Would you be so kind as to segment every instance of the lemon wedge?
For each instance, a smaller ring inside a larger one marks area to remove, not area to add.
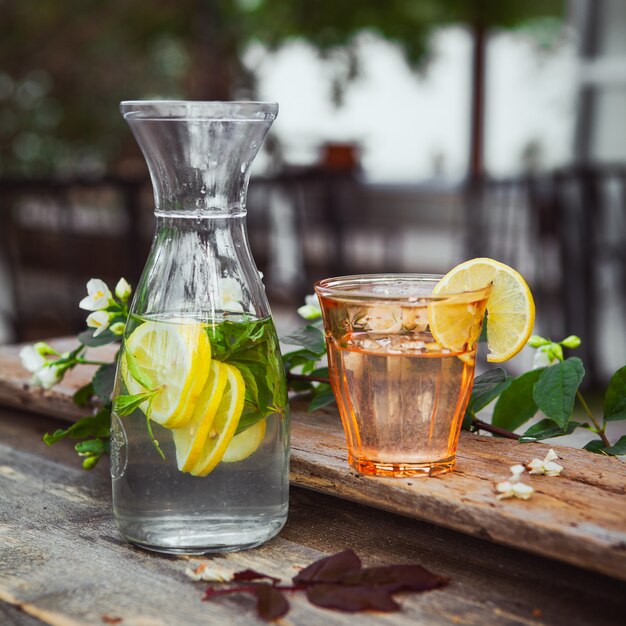
[[[264,439],[266,430],[266,420],[264,418],[252,426],[234,436],[227,448],[221,460],[224,463],[228,463],[241,461],[252,455],[258,448]]]
[[[502,362],[515,356],[525,345],[533,330],[535,315],[535,308],[531,291],[523,277],[514,269],[498,261],[487,258],[476,258],[457,265],[440,280],[433,291],[435,295],[459,294],[456,307],[469,306],[462,301],[468,297],[461,292],[479,290],[492,284],[492,289],[487,301],[487,336],[489,351],[487,360],[491,362]],[[455,310],[455,304],[451,300],[450,307],[433,305],[429,310],[429,323],[434,337],[441,345],[458,351],[466,343],[477,338],[468,335],[468,327],[473,321],[467,317],[474,314],[468,310],[465,318]],[[477,328],[469,329],[469,334],[476,333]]]
[[[185,426],[173,430],[173,437],[175,445],[178,467],[182,472],[191,472],[200,459],[201,453],[221,401],[227,382],[227,369],[222,363],[213,360],[210,365],[208,378],[195,406],[191,419]]]
[[[209,365],[211,357],[211,347],[204,325],[193,321],[176,323],[149,321],[138,326],[125,341],[125,352],[121,367],[122,376],[130,394],[137,394],[156,389],[160,390],[152,399],[141,407],[151,420],[168,428],[177,428],[186,424],[191,418],[197,401],[205,385],[209,372]]]
[[[190,473],[197,476],[205,476],[215,468],[222,458],[233,438],[243,409],[245,393],[245,385],[243,377],[237,368],[224,363],[220,365],[225,369],[227,382],[221,400],[208,432],[207,437],[200,451],[199,460]]]

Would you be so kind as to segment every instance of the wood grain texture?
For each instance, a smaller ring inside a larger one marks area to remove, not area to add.
[[[533,457],[543,458],[548,448],[545,444],[521,444],[511,441],[462,433],[456,472],[436,478],[417,478],[395,479],[362,476],[354,472],[346,462],[345,441],[336,410],[327,410],[309,414],[297,402],[292,404],[292,431],[291,482],[296,485],[433,523],[506,545],[533,552],[626,580],[626,464],[616,458],[604,457],[573,448],[555,447],[565,469],[560,477],[528,476],[524,479],[536,489],[530,501],[495,499],[494,484],[508,477],[510,465],[529,462]],[[84,410],[78,413],[71,401],[72,391],[89,379],[93,370],[83,367],[76,370],[58,388],[47,391],[28,385],[29,376],[20,367],[17,347],[0,348],[0,402],[68,419],[84,414]],[[106,347],[92,351],[111,358],[111,347]]]
[[[626,465],[618,459],[594,455],[582,450],[555,446],[565,469],[560,477],[528,476],[523,479],[536,489],[530,500],[496,500],[493,484],[508,477],[510,465],[529,462],[533,457],[543,458],[548,448],[542,444],[525,444],[462,433],[456,471],[437,478],[412,478],[400,479],[360,476],[347,465],[344,439],[334,412],[310,414],[295,409],[292,433],[291,481],[296,484],[351,500],[427,521],[493,541],[537,553],[626,580]]]
[[[190,582],[183,571],[190,565],[204,560],[228,573],[250,567],[289,579],[299,568],[320,557],[352,546],[368,564],[418,563],[453,579],[449,587],[422,595],[399,594],[402,613],[348,615],[310,607],[302,594],[290,595],[292,611],[280,621],[280,625],[409,625],[558,625],[605,626],[621,624],[626,604],[626,583],[421,522],[298,488],[292,490],[289,522],[279,537],[258,549],[210,558],[168,557],[149,553],[122,542],[112,521],[109,480],[105,463],[91,473],[78,469],[70,443],[64,442],[53,448],[33,444],[39,431],[55,426],[54,421],[43,417],[28,419],[14,411],[0,411],[0,614],[8,620],[0,623],[15,626],[68,626],[104,624],[104,617],[121,619],[121,626],[235,625],[262,624],[255,616],[253,600],[242,596],[201,603],[203,584]]]

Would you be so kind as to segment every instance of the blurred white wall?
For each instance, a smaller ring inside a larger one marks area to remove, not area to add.
[[[460,27],[449,27],[438,30],[433,38],[432,57],[423,70],[415,71],[407,66],[398,47],[372,34],[362,34],[356,46],[360,72],[355,80],[344,84],[344,101],[340,107],[332,103],[333,77],[341,74],[342,57],[321,60],[313,49],[303,42],[295,41],[270,54],[259,46],[250,47],[246,56],[248,67],[257,73],[259,98],[280,101],[281,109],[273,130],[283,143],[288,162],[305,163],[315,161],[317,147],[324,141],[356,141],[362,148],[365,173],[370,180],[404,182],[438,178],[458,179],[464,176],[468,160],[471,40],[469,32]],[[488,171],[498,175],[516,174],[528,166],[554,167],[570,161],[574,126],[577,60],[576,37],[571,29],[564,29],[548,49],[526,31],[498,32],[489,37],[487,60],[486,128],[485,152]]]

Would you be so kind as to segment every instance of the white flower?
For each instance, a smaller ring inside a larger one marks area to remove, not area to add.
[[[33,382],[40,385],[46,389],[49,389],[59,382],[63,376],[63,370],[53,364],[49,364],[33,375]]]
[[[126,302],[132,293],[132,289],[129,283],[122,276],[119,280],[115,288],[115,294],[122,302]]]
[[[297,313],[302,317],[307,320],[313,320],[317,319],[321,317],[321,309],[320,304],[318,298],[316,294],[315,294],[305,296],[305,304],[297,309]]]
[[[540,348],[535,351],[533,358],[532,369],[538,369],[550,366],[554,364],[558,361],[557,357],[545,350]]]
[[[85,310],[94,311],[105,309],[109,306],[112,298],[111,292],[105,282],[99,279],[90,279],[87,284],[88,296],[82,299],[79,304],[79,307]]]
[[[527,466],[530,474],[544,474],[548,476],[559,476],[563,468],[560,464],[553,462],[560,457],[551,448],[543,460],[543,461],[535,457]]]
[[[230,580],[230,575],[218,568],[209,569],[209,563],[200,563],[196,568],[187,568],[184,573],[190,578],[195,581],[220,582],[225,582]]]
[[[93,334],[94,337],[98,336],[107,329],[111,318],[111,315],[105,311],[100,311],[90,313],[86,321],[88,327],[96,329]]]
[[[497,498],[500,499],[505,499],[513,497],[524,500],[528,500],[534,491],[534,488],[519,481],[526,468],[523,465],[519,464],[510,467],[511,476],[508,480],[497,483],[495,488],[498,493]]]
[[[37,373],[45,367],[47,363],[46,359],[32,346],[25,346],[20,350],[19,354],[23,367],[32,373]]]
[[[243,297],[242,289],[240,283],[235,278],[229,277],[221,279],[219,288],[223,307],[226,311],[242,312],[244,311],[242,303]]]
[[[513,497],[524,500],[528,500],[534,491],[533,487],[520,482],[503,481],[496,485],[496,490],[498,493],[497,499],[505,499]]]

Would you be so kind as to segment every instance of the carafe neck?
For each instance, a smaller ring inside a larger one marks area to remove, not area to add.
[[[251,165],[277,113],[278,106],[274,103],[232,102],[182,102],[144,101],[122,103],[121,109],[134,134],[147,162],[152,182],[155,201],[155,213],[159,216],[182,217],[197,217],[245,215],[246,197]]]

